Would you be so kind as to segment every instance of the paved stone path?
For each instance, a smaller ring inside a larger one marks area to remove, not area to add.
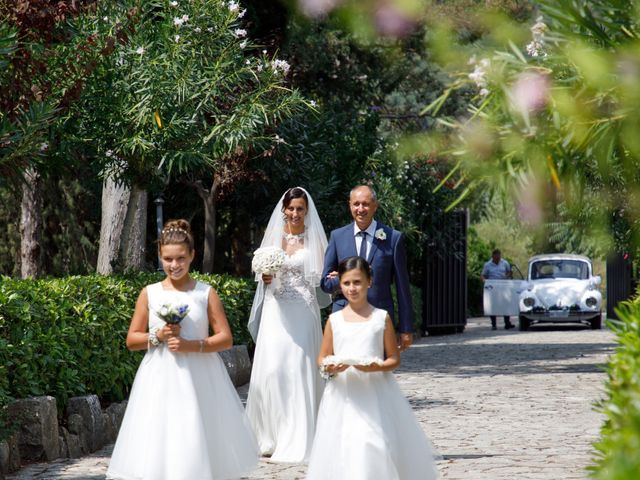
[[[437,336],[421,339],[402,356],[402,366],[397,372],[399,382],[439,455],[438,468],[442,479],[487,480],[567,480],[588,478],[584,468],[591,463],[592,453],[591,443],[597,439],[603,417],[593,411],[593,402],[602,397],[603,366],[614,347],[614,336],[606,330],[595,331],[581,327],[563,326],[534,327],[528,332],[490,330],[488,319],[471,319],[463,335]],[[29,466],[6,480],[46,479],[103,480],[112,446],[87,457]],[[264,461],[249,480],[291,480],[304,478],[305,466],[273,464]],[[239,392],[246,395],[246,387]]]

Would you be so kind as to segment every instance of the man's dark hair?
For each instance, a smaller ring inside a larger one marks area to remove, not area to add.
[[[492,253],[492,255],[501,255],[501,251],[498,249],[494,249]]]

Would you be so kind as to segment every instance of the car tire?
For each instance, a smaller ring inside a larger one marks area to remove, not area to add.
[[[596,330],[602,329],[601,328],[602,324],[601,315],[597,315],[599,316],[593,317],[590,321],[590,323],[591,329]]]
[[[530,320],[521,315],[519,317],[519,330],[522,331],[528,331],[531,323]]]

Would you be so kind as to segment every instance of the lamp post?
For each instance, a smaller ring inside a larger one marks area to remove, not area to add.
[[[163,226],[163,208],[164,200],[161,192],[155,199],[154,202],[156,205],[156,217],[157,233],[158,243],[160,240],[161,234]],[[158,254],[158,271],[162,271],[162,265],[160,256]]]

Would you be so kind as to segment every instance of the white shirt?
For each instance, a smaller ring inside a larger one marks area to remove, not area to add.
[[[367,259],[368,259],[371,249],[375,233],[377,227],[377,223],[374,219],[366,230],[367,235],[366,240],[367,241],[366,254]],[[362,241],[362,236],[359,234],[361,230],[354,221],[354,233],[356,248],[356,253],[359,254]]]

